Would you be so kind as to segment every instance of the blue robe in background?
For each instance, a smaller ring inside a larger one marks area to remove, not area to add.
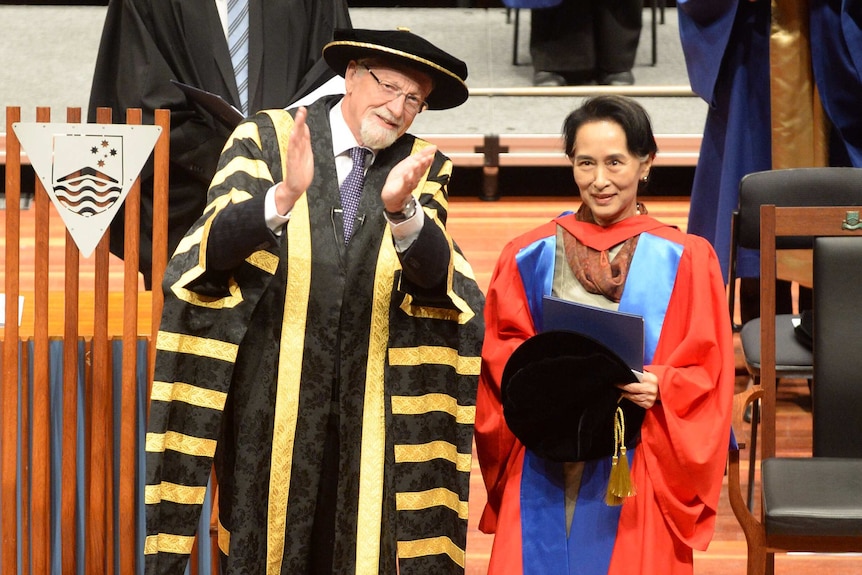
[[[770,3],[765,1],[750,2],[746,0],[679,0],[677,4],[681,40],[691,87],[709,106],[698,163],[695,171],[687,231],[707,238],[715,248],[726,282],[729,268],[731,221],[732,212],[737,208],[739,181],[745,174],[772,168],[769,62]],[[737,260],[739,277],[759,276],[758,253],[742,249]]]
[[[814,77],[824,109],[833,127],[829,144],[829,165],[862,167],[862,0],[810,0],[810,24],[811,54]]]

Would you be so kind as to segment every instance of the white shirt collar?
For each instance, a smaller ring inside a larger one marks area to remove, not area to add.
[[[335,157],[346,154],[350,149],[359,145],[344,118],[342,110],[342,104],[343,100],[339,100],[332,108],[329,115],[332,139],[333,153]],[[366,165],[373,163],[376,154],[372,149],[372,158]]]
[[[215,3],[223,29],[226,40],[228,36],[228,29],[227,0],[215,0]]]

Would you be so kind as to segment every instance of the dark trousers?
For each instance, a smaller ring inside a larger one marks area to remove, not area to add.
[[[634,64],[642,23],[642,0],[564,0],[561,4],[552,8],[531,10],[530,48],[534,69],[538,71],[585,74],[602,73],[617,73],[631,70]]]

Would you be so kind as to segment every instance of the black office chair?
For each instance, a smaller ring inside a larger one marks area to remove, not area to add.
[[[858,486],[862,465],[862,358],[862,341],[855,314],[862,301],[862,228],[859,224],[859,208],[779,208],[764,205],[761,274],[764,283],[761,299],[763,319],[762,330],[762,383],[748,392],[745,402],[758,398],[762,403],[762,510],[758,519],[747,507],[740,488],[739,451],[730,450],[728,475],[728,492],[731,506],[744,532],[748,549],[748,575],[773,574],[775,553],[792,552],[838,553],[862,551],[862,491]],[[774,288],[776,239],[797,234],[804,237],[843,235],[856,237],[818,237],[814,241],[814,316],[813,457],[776,457],[775,369]],[[734,425],[741,425],[742,401],[734,405]]]
[[[815,362],[814,378],[817,387],[813,394],[813,416],[818,422],[813,434],[813,454],[817,456],[862,458],[862,331],[859,324],[859,313],[862,306],[862,238],[816,238],[814,245],[815,281],[818,287],[814,300]]]
[[[738,209],[732,215],[731,248],[728,299],[730,318],[734,321],[735,297],[737,274],[736,261],[739,248],[760,249],[760,210],[762,205],[769,204],[780,206],[826,206],[862,204],[862,168],[804,168],[764,171],[746,175],[740,182]],[[799,314],[780,314],[775,317],[776,351],[775,375],[780,379],[796,378],[812,380],[813,376],[813,358],[811,349],[797,337],[795,327],[800,320]],[[753,385],[760,384],[761,368],[761,318],[755,318],[742,325],[734,324],[734,330],[739,332],[746,367]],[[758,414],[759,404],[755,402],[752,406],[748,484],[748,507],[753,510],[753,497]],[[780,237],[775,239],[778,249],[811,249],[813,240],[809,237]]]

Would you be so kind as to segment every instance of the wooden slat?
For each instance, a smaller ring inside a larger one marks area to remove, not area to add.
[[[169,191],[168,184],[170,141],[170,110],[155,110],[155,122],[162,130],[154,148],[154,168],[153,213],[169,214]],[[150,337],[150,342],[155,342],[163,308],[164,298],[161,287],[168,258],[168,238],[167,217],[153,222],[152,268],[152,291]],[[153,379],[155,356],[155,345],[150,345],[148,352],[148,387],[146,395],[147,415],[149,411],[150,388]]]
[[[125,200],[124,258],[125,268],[122,352],[122,370],[120,438],[119,487],[118,509],[119,517],[135,517],[135,502],[134,491],[136,479],[135,464],[136,401],[137,345],[138,329],[137,320],[141,182],[140,175],[135,181]],[[135,573],[135,552],[136,521],[119,521],[119,563],[121,573]],[[130,108],[127,112],[126,123],[130,125],[141,125],[142,110]]]
[[[78,340],[80,273],[80,251],[66,228],[64,246],[65,263],[64,268],[65,286],[63,345],[63,391],[62,468],[61,503],[61,564],[63,573],[74,573],[76,569],[77,555],[76,534],[77,528],[76,513],[78,438],[78,371],[79,359]],[[80,108],[69,108],[67,112],[67,123],[80,123],[82,115]]]
[[[820,206],[816,207],[784,207],[780,208],[783,217],[777,219],[775,223],[776,227],[775,232],[778,236],[792,236],[823,235],[817,232],[826,229],[830,230],[830,235],[841,236],[858,236],[862,232],[858,229],[848,229],[843,226],[848,212],[860,213],[860,206]],[[796,225],[792,220],[798,218],[805,222],[801,225]]]
[[[36,219],[35,242],[35,302],[33,392],[32,451],[32,549],[33,571],[36,575],[48,575],[51,555],[50,538],[50,462],[49,458],[50,440],[50,402],[48,316],[48,278],[50,217],[49,206],[51,201],[40,178],[36,178],[34,205]],[[51,109],[39,106],[36,113],[36,122],[51,122]]]
[[[4,132],[0,132],[0,165],[7,163],[7,134]],[[17,156],[20,164],[30,164],[29,158],[26,151],[21,150]]]
[[[5,315],[7,319],[4,331],[2,400],[2,432],[0,470],[3,507],[2,514],[2,552],[0,556],[1,573],[17,573],[17,511],[15,506],[8,503],[16,500],[17,470],[18,386],[18,298],[19,290],[18,277],[20,262],[18,247],[20,239],[20,144],[12,129],[14,123],[20,121],[21,112],[19,107],[7,107],[6,112],[7,125],[6,159],[5,260]]]
[[[86,521],[87,572],[108,572],[108,554],[111,548],[109,533],[110,507],[112,489],[111,472],[111,453],[114,445],[108,440],[112,422],[111,411],[113,400],[107,328],[108,312],[108,287],[109,235],[108,229],[97,246],[95,252],[94,296],[95,300],[92,352],[93,374],[88,395],[90,421],[88,454],[89,458],[89,468]],[[97,113],[97,122],[102,123],[111,123],[111,109],[100,108]]]
[[[218,480],[214,467],[210,474],[211,498],[212,496],[211,514],[209,523],[210,549],[210,559],[213,566],[213,575],[218,575],[218,571],[220,563],[220,549],[218,541],[218,525],[219,521],[218,508]]]
[[[21,414],[19,433],[19,439],[23,453],[32,453],[31,419],[29,409],[31,399],[29,386],[25,383],[30,381],[30,361],[31,355],[28,342],[24,341],[20,353],[21,362],[20,367],[21,379],[25,384],[21,386],[20,396]],[[25,457],[19,463],[21,477],[20,481],[21,503],[21,527],[22,533],[30,533],[32,524],[31,489],[31,483],[30,478],[32,469],[31,458]],[[21,575],[29,575],[30,571],[31,547],[28,543],[30,538],[25,538],[21,547],[21,562],[19,566]]]
[[[198,557],[199,551],[199,536],[195,538],[193,543],[188,566],[189,568],[189,575],[207,575],[205,574],[199,574],[199,561]]]

